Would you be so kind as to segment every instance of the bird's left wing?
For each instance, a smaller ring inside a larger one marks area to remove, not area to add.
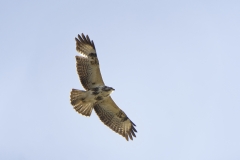
[[[95,47],[93,40],[92,42],[89,37],[83,34],[81,35],[82,36],[78,35],[78,38],[75,38],[76,42],[76,50],[84,56],[76,56],[76,65],[78,74],[80,78],[80,80],[83,86],[86,90],[88,90],[92,88],[104,85],[100,70],[99,63]]]
[[[133,132],[137,132],[137,131],[134,126],[136,126],[127,116],[115,103],[110,96],[104,100],[100,103],[94,106],[94,109],[97,114],[102,122],[114,131],[126,138],[127,142],[128,141],[128,137],[132,140],[133,140],[133,136],[136,137],[135,133]]]

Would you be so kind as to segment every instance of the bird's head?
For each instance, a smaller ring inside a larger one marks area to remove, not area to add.
[[[110,92],[115,91],[115,89],[111,87],[105,86],[103,86],[102,89],[102,91]]]

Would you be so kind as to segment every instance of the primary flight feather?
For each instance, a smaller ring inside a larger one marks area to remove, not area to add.
[[[76,62],[77,72],[81,81],[82,85],[86,91],[78,90],[73,88],[70,94],[70,99],[71,103],[76,111],[81,114],[85,116],[90,116],[93,109],[94,109],[96,113],[99,117],[102,122],[114,131],[126,138],[127,141],[129,138],[133,141],[133,137],[136,137],[135,132],[137,132],[134,126],[136,126],[127,116],[116,104],[112,99],[110,95],[114,89],[105,85],[102,78],[99,66],[99,60],[98,60],[94,42],[90,40],[89,36],[83,34],[75,38],[76,42],[76,49],[82,56],[76,56]]]

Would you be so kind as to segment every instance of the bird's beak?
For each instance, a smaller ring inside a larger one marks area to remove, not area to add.
[[[112,88],[113,91],[116,91],[114,90],[116,89]]]

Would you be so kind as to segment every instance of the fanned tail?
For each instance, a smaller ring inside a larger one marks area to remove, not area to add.
[[[72,105],[73,105],[75,110],[79,113],[85,116],[90,116],[93,108],[93,104],[85,101],[85,99],[87,96],[87,92],[85,91],[74,89],[73,88],[70,94],[70,100]]]

